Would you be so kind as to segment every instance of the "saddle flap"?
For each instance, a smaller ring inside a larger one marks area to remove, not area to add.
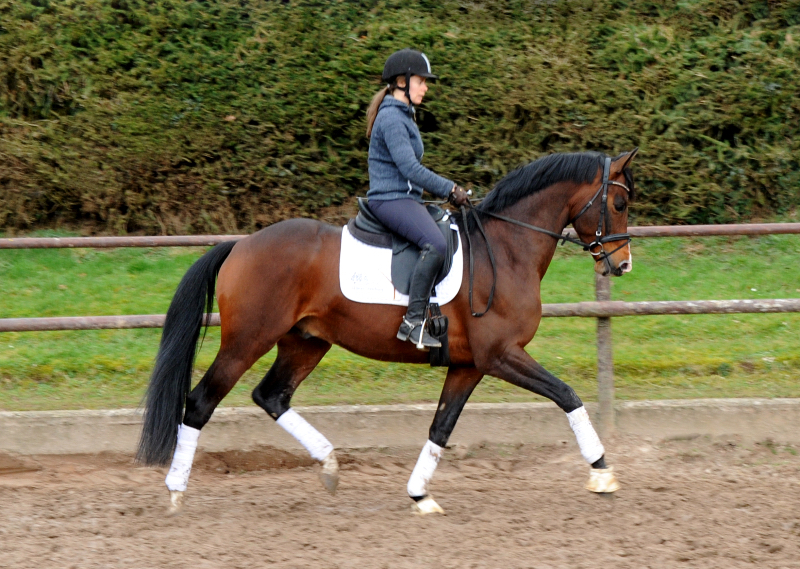
[[[361,303],[406,306],[408,302],[408,295],[397,292],[391,278],[392,252],[390,248],[375,247],[364,243],[353,235],[349,225],[342,228],[341,248],[339,267],[339,284],[343,295],[349,300]],[[458,293],[461,288],[465,266],[463,253],[460,249],[457,254],[453,256],[451,269],[445,278],[435,286],[432,301],[443,305],[451,301]],[[454,232],[458,241],[459,229],[455,227]]]
[[[398,292],[408,294],[413,271],[420,254],[420,248],[399,237],[393,236],[393,253],[391,271],[392,282]],[[458,233],[450,227],[450,220],[449,215],[445,214],[437,224],[444,237],[447,244],[447,250],[444,263],[433,284],[439,284],[447,275],[452,267],[453,257],[457,252],[459,247]]]

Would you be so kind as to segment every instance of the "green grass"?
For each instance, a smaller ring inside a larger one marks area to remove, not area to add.
[[[771,314],[767,315],[707,315],[628,317],[612,320],[617,397],[621,399],[724,397],[800,397],[800,314]],[[204,249],[165,249],[69,250],[0,251],[0,317],[65,316],[164,313],[180,277]],[[0,410],[13,410],[129,407],[139,405],[157,348],[160,330],[112,330],[68,332],[0,333]],[[634,242],[634,272],[613,281],[612,298],[619,300],[654,300],[800,298],[800,239],[796,236],[770,236],[757,238],[643,239]],[[334,348],[298,391],[295,404],[378,404],[437,400],[444,376],[444,369],[373,362]],[[546,318],[528,349],[544,366],[571,384],[585,400],[595,399],[595,319]],[[592,262],[583,253],[561,247],[542,285],[544,303],[593,300]],[[532,401],[537,397],[489,377],[477,388],[472,401]],[[275,356],[274,351],[263,358],[242,378],[223,405],[249,404],[249,392],[268,369]],[[211,362],[219,343],[219,328],[211,328],[198,358],[197,379]]]

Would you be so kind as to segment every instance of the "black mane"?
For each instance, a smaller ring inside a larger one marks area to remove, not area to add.
[[[499,213],[526,197],[558,182],[569,181],[577,184],[593,182],[607,155],[597,152],[584,152],[582,153],[556,153],[545,156],[514,170],[499,181],[476,208],[480,211],[492,213]]]
[[[556,153],[545,156],[514,170],[499,181],[480,203],[475,206],[475,210],[480,213],[499,213],[515,204],[523,198],[559,182],[569,181],[577,184],[593,182],[598,173],[598,169],[602,169],[606,154],[598,152],[582,152],[580,153]],[[633,178],[629,168],[625,168],[624,173],[627,185],[631,190],[630,200],[633,200]],[[473,231],[475,222],[472,216],[469,216],[469,231]],[[488,215],[479,215],[482,221],[488,219]]]

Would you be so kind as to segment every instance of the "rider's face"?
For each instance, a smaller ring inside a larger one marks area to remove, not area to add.
[[[411,103],[415,105],[420,105],[428,89],[426,82],[426,78],[414,75],[410,79],[409,91]],[[398,80],[397,86],[401,88],[405,88],[405,79],[401,77]]]
[[[425,78],[416,75],[411,77],[410,82],[409,95],[410,93],[411,102],[415,105],[420,105],[428,89]]]

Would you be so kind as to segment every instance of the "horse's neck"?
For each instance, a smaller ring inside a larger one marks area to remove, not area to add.
[[[571,183],[559,183],[528,196],[502,212],[503,215],[558,234],[563,231],[569,218],[569,203],[577,186]],[[542,279],[555,253],[557,242],[552,236],[508,224],[501,221],[498,223],[505,225],[500,232],[499,239],[507,241],[507,250],[512,251],[516,266],[523,272],[530,272],[528,279],[533,278]],[[517,273],[521,277],[525,278],[522,273]]]

